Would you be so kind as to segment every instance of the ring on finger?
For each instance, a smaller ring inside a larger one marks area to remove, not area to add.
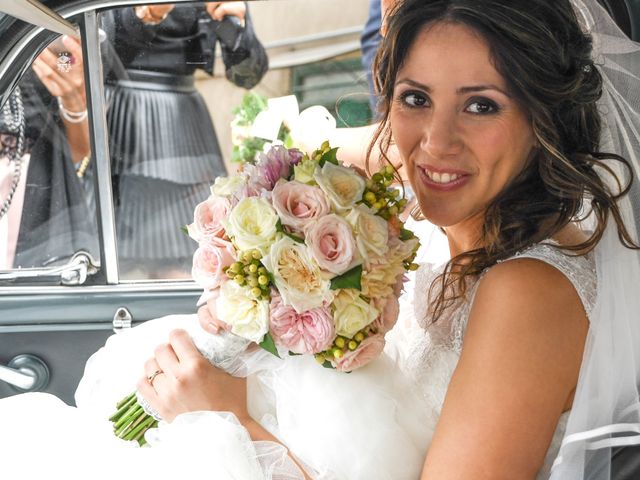
[[[158,369],[152,374],[147,376],[147,379],[150,385],[153,386],[153,382],[157,375],[164,373],[162,370]]]

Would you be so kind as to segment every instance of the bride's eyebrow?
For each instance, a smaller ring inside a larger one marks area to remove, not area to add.
[[[455,92],[460,95],[471,93],[494,90],[509,98],[512,98],[510,94],[503,89],[493,84],[479,84],[481,85],[466,86],[458,88]],[[406,84],[421,89],[428,93],[432,91],[431,87],[416,81],[409,78],[402,78],[397,81],[395,85]]]
[[[510,98],[512,97],[509,93],[495,85],[491,84],[484,84],[486,85],[469,86],[461,87],[456,90],[456,93],[461,94],[480,92],[489,90],[493,90],[498,92]]]

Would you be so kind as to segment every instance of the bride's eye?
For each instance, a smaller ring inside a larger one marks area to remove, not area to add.
[[[400,102],[405,105],[411,108],[417,108],[425,106],[428,106],[428,98],[423,94],[419,92],[413,91],[403,92],[400,96]]]
[[[480,115],[484,115],[496,113],[500,110],[500,107],[493,101],[486,98],[482,98],[480,99],[474,99],[470,102],[466,108],[466,111],[470,113]]]

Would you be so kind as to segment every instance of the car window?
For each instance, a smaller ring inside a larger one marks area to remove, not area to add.
[[[94,258],[99,258],[98,242],[93,195],[89,187],[91,155],[81,49],[79,39],[58,37],[39,54],[23,76],[0,112],[0,270],[48,267],[67,264],[77,252],[86,252]],[[42,280],[34,276],[32,280],[37,283]]]
[[[184,232],[184,226],[192,222],[194,206],[206,199],[216,178],[238,168],[238,151],[232,130],[235,112],[250,90],[259,99],[296,95],[300,110],[313,105],[322,105],[336,117],[339,126],[360,126],[371,120],[367,80],[360,60],[359,37],[369,9],[367,0],[352,2],[346,7],[343,1],[309,2],[284,0],[276,2],[250,2],[247,13],[230,11],[224,18],[216,18],[214,4],[192,3],[187,4],[119,7],[100,11],[99,22],[105,36],[101,48],[114,203],[119,275],[121,281],[190,278],[191,258],[197,245]],[[308,18],[318,19],[310,24]]]

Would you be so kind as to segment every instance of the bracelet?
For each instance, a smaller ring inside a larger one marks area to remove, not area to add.
[[[85,174],[89,164],[91,158],[89,154],[83,158],[79,164],[76,169],[76,173],[78,178],[83,178]]]
[[[87,108],[79,112],[74,112],[66,109],[63,104],[60,97],[57,97],[59,108],[60,113],[63,119],[64,119],[70,123],[75,123],[75,124],[83,122],[87,118],[88,114]]]
[[[150,25],[157,25],[164,21],[168,15],[169,12],[164,13],[162,16],[158,17],[154,16],[149,6],[147,5],[133,7],[134,11],[138,19],[144,23]]]

